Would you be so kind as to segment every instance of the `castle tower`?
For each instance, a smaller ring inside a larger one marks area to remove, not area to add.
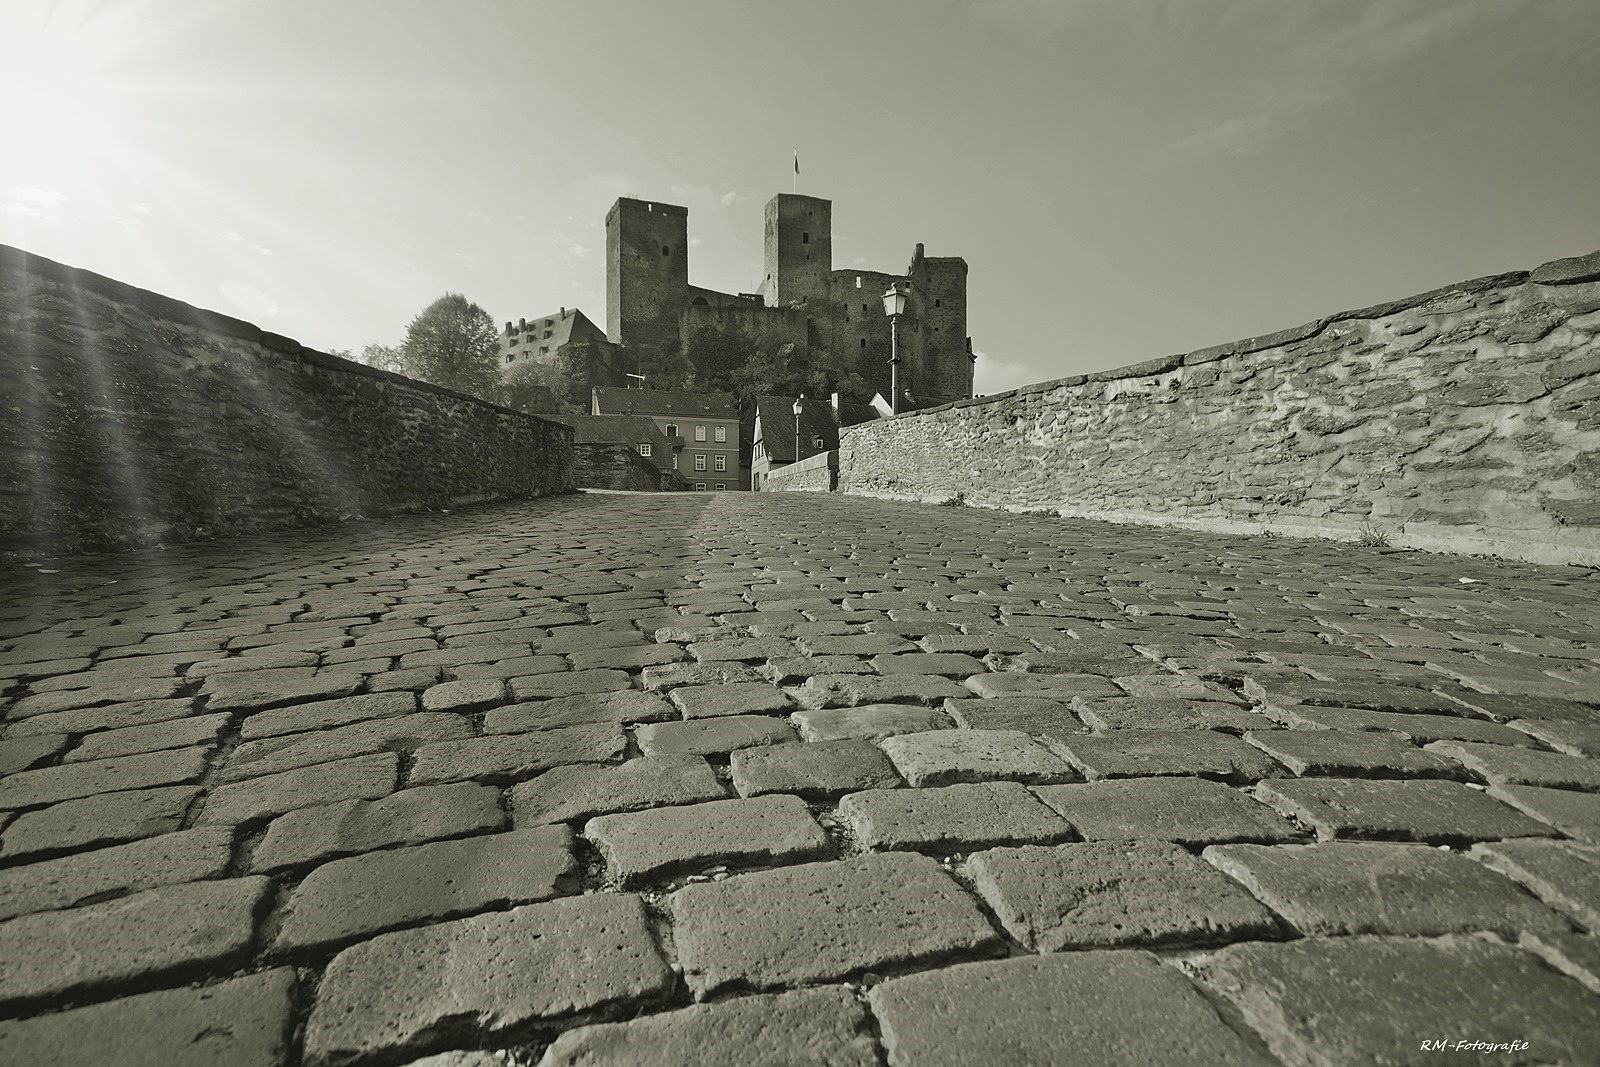
[[[606,215],[607,289],[607,336],[611,342],[631,346],[675,346],[678,342],[678,316],[688,300],[687,207],[620,197]]]
[[[915,325],[908,354],[911,389],[919,404],[936,404],[972,396],[974,365],[967,348],[967,264],[962,257],[925,257],[923,244],[918,243],[906,275],[911,287],[909,313]]]
[[[804,195],[779,193],[765,207],[764,276],[761,290],[766,306],[780,307],[799,300],[821,301],[827,299],[831,264],[831,201]]]

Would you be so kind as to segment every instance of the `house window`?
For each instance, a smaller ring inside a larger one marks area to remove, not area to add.
[[[546,319],[544,322],[544,325],[547,329],[553,325],[553,321],[550,319]]]
[[[511,353],[508,353],[505,358],[505,363],[512,363],[515,358],[515,355]]]
[[[704,491],[707,487],[707,483],[701,482],[696,482],[695,485],[695,489],[699,491]]]
[[[695,426],[694,436],[694,440],[698,442],[702,442],[706,441],[706,428],[703,424]]]
[[[727,438],[727,428],[724,426],[716,426],[714,430],[714,438],[716,442],[726,442]]]
[[[548,354],[549,350],[549,346],[545,345],[541,345],[539,348],[539,354]]]
[[[719,472],[726,471],[726,456],[722,455],[718,455],[714,457],[714,469]]]
[[[694,469],[698,471],[704,471],[707,469],[706,462],[706,456],[702,454],[695,455]]]
[[[862,286],[862,280],[860,276],[855,277],[855,287],[859,290]]]
[[[814,447],[819,450],[823,448],[825,443],[823,438],[819,436],[813,438]]]
[[[651,443],[640,443],[638,446],[638,454],[643,457],[651,457],[653,449]]]
[[[714,487],[716,491],[717,490],[726,490],[726,483],[716,483]]]
[[[810,237],[809,232],[803,231],[802,236],[802,244],[809,244]]]
[[[678,426],[675,424],[666,424],[664,430],[666,436],[670,437],[674,437],[678,436]]]

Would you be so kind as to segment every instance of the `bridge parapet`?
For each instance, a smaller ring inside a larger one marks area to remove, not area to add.
[[[838,489],[845,493],[927,501],[960,500],[982,506],[1231,532],[1271,532],[1384,541],[1399,546],[1491,554],[1543,562],[1600,563],[1600,251],[1521,272],[1477,279],[1372,308],[1340,313],[1288,330],[1095,374],[1074,376],[846,428],[840,438]]]
[[[442,388],[312,350],[254,325],[0,245],[0,556],[66,553],[197,539],[494,500],[533,497],[572,490],[572,429]]]

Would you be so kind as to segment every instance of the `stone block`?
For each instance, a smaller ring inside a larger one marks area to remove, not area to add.
[[[251,856],[252,871],[268,872],[386,848],[503,829],[505,822],[497,788],[470,783],[404,789],[377,800],[353,800],[288,812],[273,820]]]
[[[39,715],[11,722],[6,732],[7,741],[47,733],[75,735],[104,730],[128,728],[186,717],[194,713],[194,701],[188,699],[163,699],[123,703]]]
[[[38,1067],[80,1067],[85,1064],[117,1064],[132,1067],[274,1067],[289,1061],[296,979],[292,969],[280,968],[200,987],[152,992],[23,1020],[0,1022],[0,1062]]]
[[[1087,699],[1124,696],[1125,692],[1107,678],[1092,674],[1041,674],[1010,672],[993,672],[971,676],[964,681],[966,689],[982,698],[1016,697],[1021,696],[1043,698],[1069,703],[1075,698]],[[952,694],[965,697],[968,693]]]
[[[756,995],[642,1017],[626,1022],[584,1026],[562,1033],[550,1047],[540,1067],[587,1067],[602,1063],[628,1064],[632,1067],[678,1067],[693,1063],[736,1063],[744,1067],[875,1067],[879,1062],[877,1046],[869,1032],[865,1010],[846,988],[828,987],[771,995]]]
[[[1462,715],[1462,705],[1431,691],[1377,682],[1325,682],[1316,680],[1294,681],[1286,679],[1274,679],[1263,685],[1247,679],[1245,690],[1246,694],[1264,703],[1279,706],[1297,704],[1354,708],[1381,711],[1394,711]]]
[[[597,669],[552,674],[542,674],[512,678],[509,685],[515,701],[547,700],[564,697],[584,696],[630,689],[631,684],[626,671],[613,669]]]
[[[1525,836],[1552,836],[1552,829],[1461,783],[1437,780],[1403,781],[1328,778],[1263,781],[1256,794],[1275,809],[1316,830],[1319,840],[1352,839],[1418,841],[1439,845],[1464,845],[1476,841]]]
[[[1078,835],[1088,840],[1134,839],[1168,841],[1192,848],[1228,841],[1275,843],[1302,839],[1304,834],[1284,818],[1246,794],[1218,782],[1193,778],[1149,778],[1037,787],[1035,794],[1072,824]]]
[[[0,923],[0,959],[7,961],[0,973],[0,1004],[10,1009],[48,998],[56,999],[136,981],[153,981],[239,959],[253,940],[255,922],[271,888],[266,878],[254,877],[159,887],[112,901],[64,911],[25,915]]]
[[[1600,845],[1600,794],[1518,785],[1491,786],[1487,794],[1549,825],[1566,835]]]
[[[1264,709],[1266,715],[1280,724],[1293,729],[1356,730],[1395,734],[1419,744],[1437,740],[1466,740],[1518,746],[1530,746],[1531,742],[1512,728],[1483,720],[1436,714],[1416,714],[1298,705],[1270,706]]]
[[[898,787],[900,780],[888,758],[868,741],[856,739],[741,749],[731,754],[732,782],[741,796],[748,797],[777,793],[792,794],[814,802],[830,800],[851,792],[872,789]]]
[[[69,735],[41,733],[0,740],[0,778],[39,766],[50,761],[66,749],[70,741]]]
[[[205,770],[205,753],[198,748],[156,752],[20,771],[0,779],[0,809],[17,810],[42,806],[108,792],[196,782]]]
[[[892,979],[873,988],[867,997],[881,1028],[891,1067],[965,1067],[978,1063],[1015,1064],[1235,1064],[1244,1067],[1267,1067],[1271,1062],[1225,1025],[1211,1006],[1183,976],[1144,951],[1079,952],[958,965]]]
[[[608,879],[626,889],[660,877],[694,870],[713,864],[791,863],[828,857],[833,845],[799,797],[774,795],[752,799],[728,800],[599,816],[588,821],[583,834],[597,845],[606,861]]]
[[[1176,845],[1154,841],[1109,841],[993,849],[973,854],[965,865],[975,887],[1013,938],[1032,952],[1054,952],[1072,948],[1209,944],[1248,939],[1275,938],[1280,932],[1274,916],[1240,887]]]
[[[1162,776],[1197,776],[1238,783],[1251,782],[1284,774],[1281,767],[1239,738],[1209,730],[1118,730],[1102,735],[1044,739],[1046,743],[1091,781],[1119,778]]]
[[[288,898],[273,949],[284,954],[320,950],[403,926],[452,918],[513,904],[524,904],[574,892],[578,888],[579,868],[573,855],[571,830],[563,826],[550,826],[387,850],[329,862],[312,870]]]
[[[549,823],[582,821],[596,815],[673,805],[725,799],[726,791],[704,759],[697,755],[672,754],[635,758],[617,766],[576,765],[556,767],[512,788],[511,795],[515,824],[520,827]]]
[[[1439,741],[1426,746],[1427,750],[1460,763],[1494,785],[1526,785],[1600,792],[1600,761],[1564,754],[1473,742]]]
[[[898,653],[919,651],[913,643],[901,637],[890,634],[852,634],[837,636],[808,635],[797,639],[796,644],[802,653],[808,656],[819,656],[823,655],[888,656]]]
[[[880,745],[909,784],[918,787],[1001,780],[1038,784],[1079,780],[1077,775],[1063,761],[1021,731],[961,729],[902,734],[884,738]]]
[[[946,729],[951,723],[944,713],[925,707],[909,704],[867,704],[860,707],[845,707],[807,712],[795,712],[794,721],[807,741],[843,741],[852,737],[871,739],[934,729]]]
[[[935,852],[956,852],[991,846],[1058,842],[1072,839],[1072,826],[1015,782],[992,782],[923,789],[871,790],[847,795],[839,801],[838,816],[847,822],[862,845],[873,850],[917,850]]]
[[[1087,733],[1086,728],[1067,703],[1043,698],[1022,697],[947,699],[943,708],[960,727],[976,730],[1017,730],[1031,735],[1061,738]]]
[[[1283,944],[1249,943],[1231,946],[1188,965],[1202,983],[1233,1004],[1245,1023],[1260,1034],[1273,1054],[1289,1064],[1423,1064],[1436,1061],[1441,1051],[1422,1048],[1422,1041],[1469,1042],[1462,1051],[1474,1062],[1491,1059],[1507,1063],[1582,1063],[1592,1058],[1594,1034],[1600,1033],[1600,1001],[1574,981],[1545,967],[1535,955],[1468,935],[1451,935],[1437,939],[1356,937],[1304,939]],[[1493,1053],[1487,1045],[1527,1042],[1521,1054]]]
[[[327,729],[378,718],[404,716],[416,712],[418,707],[417,695],[409,692],[384,692],[359,695],[336,700],[307,703],[252,714],[242,723],[240,735],[242,741],[250,741],[272,736]]]
[[[94,903],[139,890],[220,877],[226,872],[232,852],[233,836],[230,828],[202,828],[163,835],[159,837],[0,870],[0,920],[31,913],[75,907],[82,903]]]
[[[179,828],[190,805],[201,791],[196,787],[183,786],[108,793],[60,803],[17,816],[0,837],[0,856],[8,860],[28,855],[71,851],[169,833]]]
[[[1463,705],[1498,722],[1505,722],[1515,719],[1568,722],[1583,725],[1600,725],[1600,709],[1587,703],[1542,695],[1511,693],[1483,693],[1462,689],[1452,690],[1452,697]]]
[[[1218,730],[1235,734],[1271,726],[1259,713],[1246,710],[1233,704],[1215,701],[1160,697],[1134,697],[1121,699],[1080,699],[1073,704],[1079,716],[1097,732],[1134,729],[1153,730]]]
[[[200,693],[206,697],[205,709],[209,712],[235,711],[249,712],[286,705],[339,698],[354,694],[363,684],[362,674],[340,669],[314,673],[305,669],[266,669],[234,672],[208,677]]]
[[[1305,936],[1342,936],[1364,934],[1422,937],[1487,930],[1514,942],[1521,931],[1559,932],[1568,928],[1566,922],[1505,879],[1460,854],[1416,844],[1336,842],[1312,845],[1224,845],[1207,848],[1203,858],[1233,877]]]
[[[409,779],[411,785],[425,785],[468,780],[502,783],[520,780],[563,764],[608,762],[622,758],[627,745],[618,725],[604,723],[528,733],[501,735],[425,745],[417,751]]]
[[[517,704],[491,709],[484,717],[483,730],[487,734],[539,731],[590,724],[651,722],[675,717],[672,707],[658,694],[631,690],[622,690],[588,695],[563,697]]]
[[[787,640],[770,637],[703,641],[689,643],[686,650],[699,662],[741,661],[760,662],[772,658],[793,657],[797,651],[795,644]]]
[[[829,656],[777,658],[768,660],[760,669],[760,674],[776,685],[786,685],[802,683],[815,676],[852,673],[870,675],[874,670],[868,660],[842,655]]]
[[[674,689],[670,695],[671,703],[680,710],[686,719],[747,714],[784,713],[792,709],[792,704],[787,695],[775,686],[761,682],[746,682],[701,686],[685,686]]]
[[[886,703],[938,704],[947,698],[968,696],[968,692],[956,683],[942,677],[922,675],[901,675],[887,676],[846,674],[814,675],[791,693],[804,708],[856,707]]]
[[[1600,847],[1573,842],[1514,840],[1475,845],[1471,854],[1490,867],[1521,883],[1542,900],[1577,920],[1583,927],[1592,932],[1600,928]]]
[[[754,682],[760,681],[762,676],[755,669],[736,661],[714,661],[705,663],[677,663],[645,667],[641,675],[645,690],[665,692],[680,686],[702,686]]]
[[[668,898],[683,976],[698,1001],[726,991],[756,991],[833,981],[891,967],[929,964],[1000,951],[1001,942],[972,901],[934,860],[902,853],[800,865],[736,876],[723,881],[687,885]]]
[[[492,707],[508,702],[508,687],[505,680],[496,678],[449,681],[430,687],[421,694],[422,709],[427,712],[453,711],[466,712]]]
[[[1245,740],[1269,755],[1299,776],[1417,778],[1465,778],[1458,765],[1401,741],[1370,732],[1329,730],[1285,730],[1255,731],[1245,734]]]
[[[197,821],[201,825],[232,825],[273,817],[298,808],[324,805],[352,799],[376,799],[394,791],[398,781],[399,759],[398,754],[385,752],[301,768],[237,783],[219,785],[209,792]]]
[[[908,653],[876,655],[870,663],[881,675],[910,674],[935,676],[960,677],[984,672],[986,668],[980,661],[964,654],[950,652],[934,653],[912,652]]]
[[[1520,733],[1538,740],[1567,755],[1600,758],[1600,724],[1593,725],[1539,720],[1515,720],[1507,730],[1513,734]],[[1449,738],[1453,740],[1477,740],[1516,745],[1517,741],[1506,741],[1498,737]]]
[[[423,713],[374,719],[311,733],[283,735],[242,743],[228,757],[219,776],[219,782],[236,782],[317,764],[387,751],[410,751],[425,743],[475,736],[470,723],[461,715],[438,712]]]
[[[99,732],[86,737],[64,757],[63,762],[74,763],[158,751],[203,746],[207,749],[214,748],[221,733],[231,723],[231,716],[219,713],[172,720],[141,726]]]
[[[690,721],[648,724],[637,728],[636,737],[641,750],[645,755],[654,756],[674,754],[703,756],[725,754],[738,749],[786,743],[796,740],[793,728],[783,720],[760,716],[741,715],[710,718]]]
[[[1150,699],[1173,699],[1216,702],[1244,705],[1249,703],[1227,687],[1196,677],[1166,673],[1158,674],[1118,676],[1113,679],[1117,686],[1131,697]]]
[[[661,1002],[676,980],[654,943],[642,904],[632,895],[597,894],[548,902],[376,937],[340,952],[327,968],[305,1030],[306,1067],[328,1067],[377,1058],[392,1062],[436,1048],[443,1033],[462,1034],[477,1043],[537,1026],[551,1027],[606,1011],[636,1012]]]
[[[662,665],[688,659],[688,654],[675,644],[653,644],[637,647],[623,647],[575,651],[567,654],[574,671],[581,671],[601,669],[610,670],[623,670]]]

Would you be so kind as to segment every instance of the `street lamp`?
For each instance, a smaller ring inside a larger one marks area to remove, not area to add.
[[[883,299],[885,312],[891,322],[891,393],[890,402],[892,414],[898,414],[900,399],[898,341],[898,318],[904,311],[907,298],[907,289],[899,282],[894,282],[884,294]]]
[[[803,410],[801,399],[796,399],[792,407],[795,418],[795,461],[798,462],[801,457],[801,452],[800,421]]]
[[[627,378],[637,379],[640,383],[639,388],[644,389],[646,379],[644,375],[629,373],[625,373]]]

